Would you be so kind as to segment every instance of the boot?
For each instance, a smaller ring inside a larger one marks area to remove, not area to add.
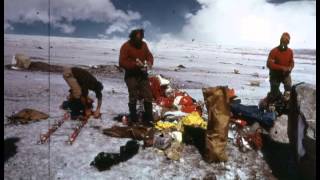
[[[138,118],[137,114],[136,103],[128,103],[129,111],[130,115],[129,113],[130,122],[138,122]]]
[[[85,107],[84,106],[81,102],[80,99],[73,99],[69,101],[69,107],[71,111],[70,113],[72,121],[73,120],[79,119],[78,118],[81,114],[82,116]]]
[[[144,108],[145,112],[144,115],[143,120],[145,124],[145,125],[149,126],[153,126],[153,120],[154,122],[153,116],[152,103],[150,102],[144,102]]]

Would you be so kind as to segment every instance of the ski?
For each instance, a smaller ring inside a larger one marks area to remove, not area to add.
[[[48,130],[45,134],[40,134],[40,141],[39,139],[38,144],[43,144],[47,142],[51,136],[64,122],[70,118],[70,116],[68,112],[66,112],[63,117],[63,118],[55,122]]]
[[[74,129],[74,130],[67,141],[68,144],[72,145],[73,143],[76,139],[81,130],[85,125],[87,122],[89,118],[88,117],[84,117],[80,119],[81,121]]]

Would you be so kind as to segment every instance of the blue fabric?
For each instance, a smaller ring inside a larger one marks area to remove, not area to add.
[[[243,105],[239,103],[232,103],[230,104],[231,108],[231,111],[234,115],[235,116],[252,123],[254,122],[258,122],[263,125],[265,125],[269,127],[273,126],[274,120],[276,119],[276,115],[275,112],[266,112],[259,110],[258,106],[254,105]]]

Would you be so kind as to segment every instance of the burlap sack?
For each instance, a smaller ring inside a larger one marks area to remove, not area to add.
[[[225,151],[226,146],[227,142],[228,128],[230,117],[230,104],[229,99],[227,95],[227,87],[212,87],[208,88],[202,88],[204,98],[208,113],[208,124],[205,136],[205,150],[203,156],[204,160],[209,163],[216,162],[227,161],[228,159],[227,155]]]
[[[15,56],[16,63],[15,66],[20,68],[27,69],[28,69],[31,63],[31,61],[29,57],[24,55],[25,54],[21,54],[17,53]]]
[[[8,118],[9,122],[13,123],[17,123],[19,122],[23,124],[30,123],[28,122],[34,121],[43,120],[48,118],[50,116],[47,114],[37,110],[31,109],[26,108],[13,115],[9,117]]]
[[[126,127],[128,126],[122,127],[118,126],[114,126],[110,128],[103,129],[103,134],[104,134],[108,136],[122,138],[131,138],[137,140],[146,140],[151,139],[153,140],[154,135],[154,131],[152,128],[142,127]]]

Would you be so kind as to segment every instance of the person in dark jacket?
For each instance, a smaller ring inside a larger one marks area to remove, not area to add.
[[[97,106],[95,111],[93,113],[94,118],[96,118],[100,117],[101,113],[100,112],[102,101],[102,94],[103,86],[101,82],[97,80],[94,76],[87,71],[83,69],[75,67],[70,68],[66,67],[64,67],[63,73],[63,77],[69,86],[70,88],[69,92],[70,92],[69,98],[74,102],[75,106],[79,106],[76,108],[80,109],[84,108],[85,112],[85,116],[90,116],[91,114],[91,108],[89,105],[93,102],[89,102],[92,100],[88,97],[89,90],[90,90],[94,91],[98,100]]]
[[[279,91],[280,83],[284,83],[284,88],[286,92],[290,92],[292,84],[291,77],[291,72],[294,67],[293,53],[292,49],[288,48],[288,45],[290,41],[290,35],[286,32],[284,33],[283,33],[280,39],[280,45],[272,49],[269,54],[267,62],[267,67],[268,67],[270,71],[269,70],[270,91],[268,95],[268,99],[271,101],[274,101],[281,98],[282,95],[280,89]]]
[[[129,36],[129,40],[122,45],[120,51],[119,62],[119,66],[125,69],[125,75],[124,79],[126,83],[128,89],[129,97],[129,103],[128,103],[130,115],[129,116],[131,122],[137,122],[138,120],[137,112],[136,108],[137,102],[140,97],[144,99],[144,108],[145,112],[143,116],[143,120],[145,124],[151,126],[153,122],[152,107],[152,102],[153,98],[149,82],[148,77],[147,69],[152,67],[153,63],[153,55],[149,50],[147,44],[143,41],[144,35],[144,29],[136,29],[132,30]]]

